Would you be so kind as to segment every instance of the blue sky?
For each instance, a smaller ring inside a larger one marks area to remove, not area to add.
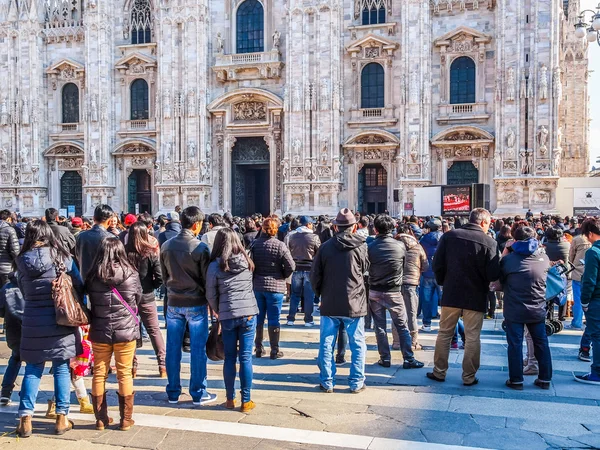
[[[591,164],[599,168],[600,164],[596,164],[596,159],[600,157],[600,46],[596,43],[591,43],[589,49],[589,65],[590,75],[588,87],[589,89],[588,93],[590,101],[590,133],[589,140],[591,159]],[[581,0],[581,8],[594,10],[598,4],[598,0]]]

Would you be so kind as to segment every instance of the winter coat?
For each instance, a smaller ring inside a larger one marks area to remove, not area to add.
[[[168,305],[175,307],[184,307],[203,306],[207,304],[205,290],[207,269],[210,262],[210,251],[206,244],[198,240],[191,230],[185,229],[176,236],[165,242],[161,248],[160,258],[162,275],[167,291]]]
[[[165,230],[158,235],[158,242],[161,247],[166,241],[178,235],[182,231],[182,227],[180,222],[176,221],[166,223]]]
[[[4,317],[4,327],[6,334],[6,338],[7,346],[12,350],[19,351],[21,344],[21,334],[24,306],[24,298],[18,286],[15,276],[11,274],[9,282],[0,289],[0,317]]]
[[[19,253],[20,249],[19,241],[15,229],[8,223],[4,221],[0,221],[0,275],[7,275],[13,271],[13,263]]]
[[[113,278],[106,280],[102,280],[95,277],[86,285],[91,311],[91,324],[89,334],[89,340],[94,343],[111,344],[131,342],[140,337],[139,325],[136,319],[123,304],[112,290],[113,287],[118,291],[123,299],[135,313],[142,299],[142,289],[137,271],[125,273],[120,265],[115,267],[115,274]]]
[[[322,224],[321,229],[322,230],[317,231],[317,233],[321,242],[321,244],[323,244],[333,237],[334,233],[334,231],[331,225],[329,224]]]
[[[292,274],[295,269],[295,264],[291,254],[286,245],[275,236],[270,237],[263,232],[253,243],[251,249],[251,257],[256,266],[254,271],[253,278],[254,290],[259,291],[282,293],[286,293],[286,279]]]
[[[212,252],[214,241],[219,230],[225,227],[223,226],[214,226],[211,230],[204,234],[201,239],[201,242],[205,243],[208,247],[210,252]]]
[[[296,265],[295,271],[310,271],[312,266],[312,262],[321,244],[319,237],[310,229],[307,227],[298,227],[295,234],[288,234],[288,247]]]
[[[507,321],[518,323],[535,323],[545,321],[547,310],[545,295],[547,273],[550,266],[550,261],[536,239],[532,238],[526,241],[518,241],[511,244],[512,252],[501,259],[500,264],[501,270],[500,281],[503,287],[504,297],[504,316]]]
[[[423,248],[415,238],[408,234],[400,234],[395,237],[397,239],[404,243],[406,250],[403,273],[403,285],[418,286],[420,283],[421,274],[429,269],[429,265],[426,253]]]
[[[228,262],[229,267],[229,271],[225,272],[220,269],[220,258],[210,263],[207,273],[207,279],[206,294],[208,302],[214,311],[218,313],[220,320],[235,319],[258,314],[258,306],[253,292],[252,275],[247,261],[244,255],[232,255]]]
[[[403,271],[406,249],[402,242],[394,239],[391,234],[384,235],[378,234],[373,241],[368,244],[369,272],[369,282],[370,290],[380,292],[400,292],[403,280]]]
[[[498,246],[498,250],[501,254],[505,251],[504,250],[506,247],[507,242],[511,240],[512,238],[498,235],[498,236],[496,239]]]
[[[363,276],[369,269],[368,249],[363,238],[347,231],[343,231],[336,234],[324,244],[322,244],[313,262],[310,278],[311,284],[316,296],[321,298],[320,312],[322,316],[338,316],[355,318],[367,316],[366,290]]]
[[[432,265],[434,256],[436,252],[440,240],[443,235],[442,231],[433,231],[424,235],[419,241],[426,254],[428,262],[429,268],[423,274],[424,277],[430,278],[434,278],[435,276]]]
[[[159,256],[159,253],[154,253],[149,257],[144,258],[139,262],[138,270],[143,294],[147,294],[151,293],[162,285],[163,282]]]
[[[586,308],[592,301],[596,302],[600,301],[600,241],[596,241],[589,250],[585,253],[585,264],[584,271],[581,282],[581,304]]]
[[[76,328],[57,325],[52,291],[52,283],[57,277],[55,263],[57,259],[56,250],[49,247],[38,247],[18,256],[17,261],[18,275],[17,280],[25,301],[23,313],[21,348],[21,360],[31,363],[38,363],[50,361],[57,359],[64,360],[75,357],[77,353],[76,346]],[[83,283],[78,270],[72,259],[68,258],[64,261],[67,272],[70,276],[76,291],[83,299]]]
[[[258,231],[250,231],[243,234],[243,243],[246,249],[249,249],[253,242],[256,238],[258,234]]]
[[[579,235],[574,238],[571,244],[569,255],[569,262],[573,265],[575,269],[572,273],[572,279],[581,282],[584,271],[584,265],[580,261],[585,259],[585,255],[587,251],[592,245],[585,236]]]
[[[75,254],[75,248],[76,242],[75,238],[70,230],[65,226],[63,226],[54,221],[50,221],[52,222],[47,222],[52,230],[55,237],[63,247],[73,255]]]
[[[547,241],[544,246],[547,255],[549,259],[553,262],[561,260],[566,263],[569,260],[570,244],[567,240],[561,240],[559,241]]]
[[[438,284],[443,287],[442,306],[458,308],[481,312],[485,312],[489,285],[493,281],[499,280],[500,271],[499,255],[496,241],[486,234],[479,225],[469,223],[458,229],[445,233],[440,240],[433,261],[433,270]]]
[[[110,233],[101,225],[95,224],[90,230],[81,232],[76,239],[76,247],[75,254],[80,270],[82,278],[86,279],[88,272],[92,266],[94,260],[98,249],[103,239],[115,236]]]

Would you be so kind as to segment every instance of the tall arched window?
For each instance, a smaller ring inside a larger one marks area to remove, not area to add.
[[[363,5],[362,14],[362,25],[366,25],[381,24],[386,22],[386,10],[384,0],[372,0],[368,1],[364,1]]]
[[[131,44],[139,44],[150,43],[152,38],[151,34],[151,9],[149,0],[134,0],[131,12]]]
[[[475,103],[476,99],[476,71],[475,62],[469,57],[460,57],[454,60],[450,68],[450,103],[454,104]]]
[[[379,63],[368,63],[363,69],[361,75],[361,108],[383,108],[385,103],[384,69]]]
[[[145,120],[149,119],[149,102],[148,83],[143,79],[137,79],[131,84],[130,91],[131,116],[131,120]]]
[[[236,34],[236,43],[237,53],[243,53],[264,52],[264,10],[262,4],[257,0],[245,0],[239,7],[237,11]]]
[[[72,83],[68,83],[63,87],[62,94],[62,123],[79,123],[79,90],[77,86]]]

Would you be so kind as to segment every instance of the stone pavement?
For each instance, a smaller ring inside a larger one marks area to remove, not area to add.
[[[463,354],[462,350],[452,350],[447,382],[440,384],[428,380],[424,375],[432,363],[436,333],[420,334],[420,340],[425,347],[415,355],[427,364],[425,369],[403,370],[401,352],[393,352],[392,368],[382,368],[376,364],[378,357],[374,334],[368,331],[367,381],[368,389],[359,395],[350,394],[346,382],[348,364],[338,368],[336,393],[326,394],[320,392],[316,360],[320,330],[304,328],[301,320],[293,327],[283,326],[282,343],[285,358],[281,360],[255,359],[253,399],[258,405],[249,415],[227,410],[222,406],[225,396],[221,364],[209,362],[209,389],[220,397],[215,405],[193,408],[189,395],[184,393],[178,406],[168,405],[165,390],[166,380],[159,379],[154,354],[148,342],[138,352],[140,364],[136,385],[135,429],[126,433],[115,430],[95,431],[91,416],[78,414],[74,396],[71,416],[77,426],[75,430],[61,437],[52,436],[53,424],[43,418],[46,400],[52,395],[52,377],[45,375],[38,400],[40,414],[34,418],[35,437],[26,440],[14,438],[18,394],[13,395],[13,404],[0,410],[1,447],[29,448],[94,449],[134,448],[155,449],[237,447],[269,449],[282,448],[442,449],[460,447],[534,450],[552,448],[600,448],[600,388],[574,383],[571,371],[586,372],[590,365],[576,359],[580,333],[565,331],[550,338],[554,367],[553,387],[545,392],[533,386],[534,377],[527,377],[525,391],[514,392],[503,386],[507,376],[506,343],[499,319],[485,321],[479,386],[467,387],[462,386],[460,366]],[[108,385],[112,416],[117,417],[116,380],[113,374]],[[5,367],[9,351],[3,341],[0,345],[0,364]],[[189,375],[189,355],[185,354],[183,373]]]

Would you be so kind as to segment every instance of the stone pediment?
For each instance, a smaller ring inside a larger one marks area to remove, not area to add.
[[[145,73],[147,69],[151,68],[155,68],[157,65],[156,59],[136,52],[125,57],[116,62],[115,68],[120,71],[129,71],[130,73],[139,74]]]
[[[487,43],[491,42],[491,36],[469,27],[465,26],[461,26],[445,34],[434,41],[435,46],[448,47],[457,42],[464,42]]]
[[[69,59],[64,59],[51,66],[46,70],[46,73],[54,77],[60,78],[66,80],[82,77],[85,71],[85,67],[81,64]]]
[[[394,148],[400,145],[398,139],[395,135],[385,131],[378,130],[376,131],[367,131],[361,132],[349,138],[343,145],[345,147],[366,147],[370,146],[381,147],[390,147]]]
[[[125,141],[118,145],[112,153],[113,156],[118,157],[134,156],[147,155],[155,155],[156,153],[155,148],[156,144],[154,140],[146,139],[137,139],[135,140],[129,140]]]
[[[63,142],[52,145],[49,149],[44,152],[44,157],[84,157],[83,142],[79,141],[70,141],[68,142]]]
[[[364,57],[370,57],[383,56],[384,50],[388,55],[392,55],[394,51],[398,48],[399,44],[384,37],[370,34],[356,41],[347,47],[347,52],[354,56],[360,54],[364,51],[365,52]],[[368,49],[381,49],[380,54],[374,56],[372,51],[370,55]]]
[[[446,146],[451,145],[461,145],[467,143],[482,144],[494,142],[494,136],[488,132],[477,127],[453,127],[442,131],[433,137],[431,141],[432,145],[442,145]]]

